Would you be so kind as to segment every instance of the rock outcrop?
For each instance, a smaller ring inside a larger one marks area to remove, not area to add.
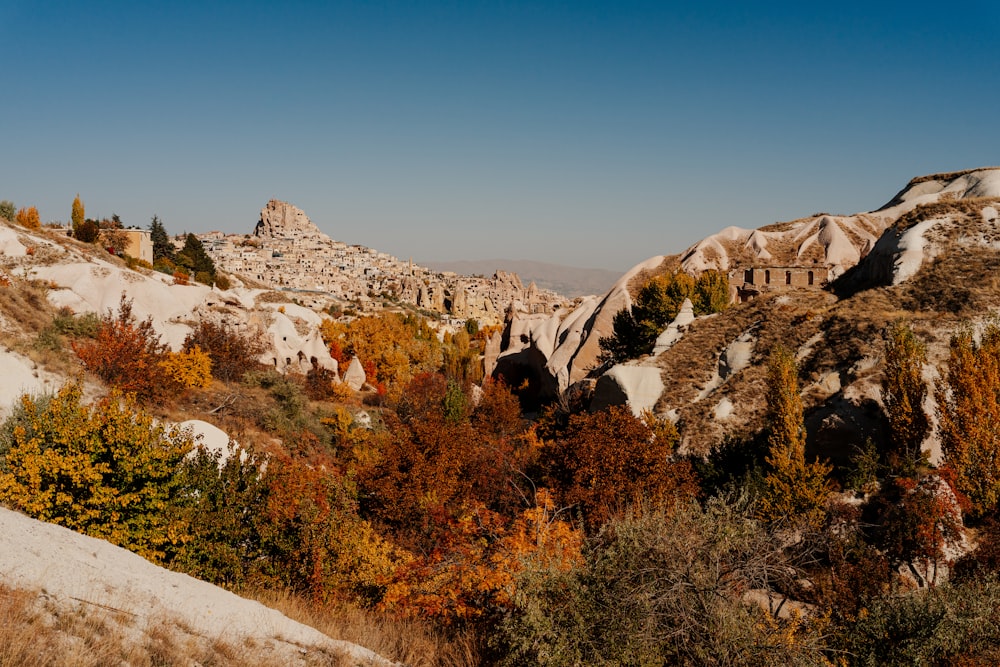
[[[902,307],[856,305],[843,297],[872,286],[898,287],[901,303],[927,303],[946,312],[1000,307],[990,296],[969,297],[984,279],[976,267],[993,266],[1000,250],[1000,169],[992,168],[917,178],[879,210],[848,216],[820,215],[751,231],[732,226],[701,241],[674,258],[655,257],[633,268],[601,299],[587,299],[544,318],[517,311],[509,316],[495,373],[530,379],[533,395],[569,396],[567,389],[589,375],[597,380],[590,407],[627,402],[636,410],[651,406],[658,416],[685,423],[685,446],[696,452],[764,419],[762,384],[767,351],[786,338],[802,348],[797,358],[808,376],[802,390],[810,399],[809,430],[818,453],[846,460],[845,442],[859,442],[878,433],[881,416],[878,378],[881,349],[879,310]],[[619,310],[630,307],[629,283],[640,274],[655,274],[671,262],[693,273],[708,269],[724,270],[738,284],[746,272],[759,271],[771,288],[758,290],[759,306],[746,305],[711,317],[697,318],[686,308],[660,336],[654,355],[602,371],[598,368],[599,338],[613,333],[612,319]],[[947,341],[954,324],[939,322],[944,334],[930,334],[934,339]],[[821,288],[833,280],[839,298]],[[651,396],[660,380],[664,384],[657,399]],[[830,346],[846,346],[848,351],[828,352]],[[942,258],[951,256],[954,264],[942,265]],[[921,287],[903,288],[915,279]],[[962,255],[977,259],[963,264]],[[936,354],[946,355],[946,344]],[[693,335],[698,342],[684,342]]]
[[[254,230],[254,236],[265,239],[289,238],[300,236],[314,237],[323,234],[311,221],[304,211],[289,203],[272,199],[265,206],[261,211],[260,218]]]

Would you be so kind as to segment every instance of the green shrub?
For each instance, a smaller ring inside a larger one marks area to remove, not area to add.
[[[715,498],[703,508],[694,502],[636,510],[613,520],[584,546],[584,564],[567,573],[529,567],[518,578],[513,608],[502,623],[493,644],[505,654],[505,664],[568,665],[767,664],[772,665],[823,664],[819,632],[802,619],[782,623],[741,599],[746,590],[789,583],[799,571],[780,550],[777,538],[749,518],[745,503],[731,503]]]

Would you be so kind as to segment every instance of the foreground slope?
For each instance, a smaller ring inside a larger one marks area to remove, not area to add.
[[[254,644],[254,652],[275,657],[288,664],[304,664],[324,656],[331,661],[323,664],[379,665],[391,664],[371,651],[350,643],[334,640],[314,629],[291,620],[274,610],[197,579],[161,568],[126,550],[56,525],[41,522],[0,507],[0,582],[11,588],[41,591],[47,600],[67,614],[81,608],[112,610],[128,617],[130,631],[140,637],[162,624],[174,625],[209,642],[221,641],[237,645]]]

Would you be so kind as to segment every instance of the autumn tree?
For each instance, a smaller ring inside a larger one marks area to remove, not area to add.
[[[957,489],[971,501],[973,515],[982,516],[995,508],[1000,500],[1000,422],[1000,326],[991,324],[986,327],[977,344],[971,330],[965,329],[952,337],[946,375],[939,387],[939,414],[943,451],[946,464],[954,470]]]
[[[22,208],[17,212],[15,222],[29,229],[39,229],[41,225],[39,214],[37,208],[33,206],[25,208]]]
[[[829,488],[827,477],[831,469],[829,465],[818,461],[807,463],[805,457],[806,436],[803,414],[803,407],[798,385],[797,366],[791,352],[782,346],[772,352],[769,362],[766,394],[768,409],[769,434],[768,438],[769,452],[765,460],[770,469],[765,478],[765,489],[760,502],[761,516],[768,521],[802,520],[811,527],[818,528],[823,521]]]
[[[565,428],[542,431],[544,443],[539,459],[546,478],[561,504],[578,506],[590,531],[599,528],[617,511],[643,501],[657,502],[674,497],[690,497],[696,494],[696,482],[688,461],[673,461],[672,457],[678,438],[676,430],[670,422],[654,423],[655,428],[635,417],[627,406],[615,406],[599,412],[571,415]]]
[[[85,208],[79,194],[77,194],[72,203],[70,219],[74,236],[75,237],[79,238],[80,231],[85,222]]]
[[[37,398],[24,395],[14,415],[0,428],[0,501],[33,517],[58,524],[122,546],[153,560],[163,560],[184,537],[184,526],[168,509],[178,490],[175,474],[182,459],[192,449],[191,437],[154,421],[153,417],[139,410],[131,399],[116,391],[92,407],[82,404],[82,387],[76,383],[69,383],[52,396]]]
[[[387,390],[390,400],[396,400],[410,381],[421,373],[439,371],[443,361],[442,347],[435,331],[429,327],[424,319],[416,316],[385,312],[378,315],[360,317],[346,325],[326,319],[321,326],[321,332],[332,353],[337,352],[340,359],[348,359],[355,355],[365,364],[369,382],[382,384]]]
[[[926,347],[915,335],[910,327],[902,323],[898,323],[889,328],[885,345],[886,366],[882,384],[882,397],[890,428],[890,447],[885,459],[890,469],[899,473],[912,475],[925,457],[922,453],[922,444],[930,429],[928,417],[923,408],[927,387],[922,377],[923,367],[926,362]]]
[[[960,507],[947,482],[936,474],[919,474],[915,477],[896,477],[888,482],[873,500],[869,512],[875,519],[868,522],[879,546],[894,564],[909,566],[914,575],[928,585],[937,584],[939,567],[947,563],[949,551],[955,554],[962,539],[963,527]],[[921,569],[914,569],[912,565],[918,565]]]
[[[256,520],[266,563],[261,572],[265,582],[286,586],[319,602],[328,602],[350,596],[371,605],[380,600],[392,572],[407,555],[381,537],[368,522],[357,516],[357,500],[351,482],[328,456],[318,453],[307,457],[295,457],[280,453],[269,459],[265,478],[266,498],[262,513]]]
[[[72,341],[72,348],[87,368],[108,384],[128,393],[133,393],[142,401],[162,399],[169,395],[172,389],[171,379],[164,371],[161,365],[167,350],[153,326],[151,317],[139,322],[132,312],[132,304],[123,291],[117,315],[109,310],[101,319],[101,325],[93,339]]]

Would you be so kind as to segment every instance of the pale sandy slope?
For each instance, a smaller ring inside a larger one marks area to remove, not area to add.
[[[312,628],[296,622],[274,610],[197,579],[156,566],[137,555],[103,541],[79,534],[62,527],[34,520],[15,512],[0,507],[0,582],[12,588],[37,591],[60,608],[113,609],[131,619],[130,631],[141,634],[151,625],[169,623],[188,629],[210,641],[219,640],[244,647],[249,643],[290,664],[298,664],[323,655],[345,654],[352,665],[385,665],[390,663],[369,650],[347,642],[334,640]]]

